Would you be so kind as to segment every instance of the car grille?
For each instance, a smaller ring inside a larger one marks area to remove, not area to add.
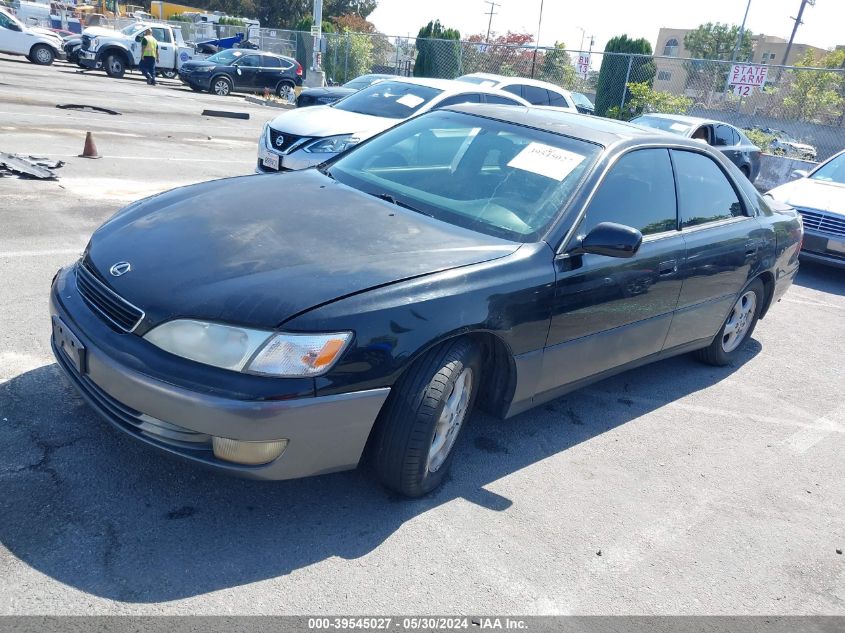
[[[269,140],[271,148],[278,152],[287,152],[292,146],[296,145],[306,137],[299,136],[278,131],[270,127],[269,132],[270,136]]]
[[[76,277],[77,287],[82,297],[90,307],[107,321],[121,330],[127,332],[132,332],[140,323],[144,316],[144,312],[121,297],[108,287],[93,271],[85,261],[76,266]]]
[[[62,351],[57,349],[56,357],[75,385],[91,404],[98,411],[113,423],[131,433],[149,438],[197,456],[202,456],[211,459],[212,441],[209,435],[193,431],[158,419],[135,410],[114,399],[89,378],[78,373],[70,362],[66,360]]]
[[[798,210],[802,217],[805,230],[809,230],[818,231],[845,237],[845,218],[831,214],[822,211],[798,208]]]
[[[81,48],[87,51],[90,47],[91,39],[93,39],[89,36],[82,35],[82,41]]]

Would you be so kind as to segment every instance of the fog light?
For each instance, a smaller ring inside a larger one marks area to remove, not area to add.
[[[279,457],[284,451],[288,443],[287,439],[264,441],[242,441],[219,437],[212,438],[214,456],[222,460],[247,465],[259,465],[268,463]]]

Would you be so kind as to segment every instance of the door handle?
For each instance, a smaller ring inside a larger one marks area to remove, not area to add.
[[[755,255],[759,248],[759,242],[755,241],[747,241],[746,244],[746,249],[745,253],[746,257],[750,257]]]
[[[677,260],[674,259],[662,262],[658,265],[658,272],[660,276],[665,276],[673,274],[677,272]]]

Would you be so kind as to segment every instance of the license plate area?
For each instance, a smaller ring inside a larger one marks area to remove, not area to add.
[[[87,370],[86,363],[86,352],[85,348],[81,342],[58,316],[52,316],[52,334],[55,345],[71,363],[80,374],[84,374]]]
[[[262,162],[263,166],[270,169],[277,170],[279,169],[279,156],[275,154],[269,152],[264,155]]]

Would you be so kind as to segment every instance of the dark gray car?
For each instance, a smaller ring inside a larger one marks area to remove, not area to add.
[[[755,145],[737,128],[724,122],[690,116],[653,113],[634,118],[631,122],[643,126],[702,141],[720,151],[732,162],[753,182],[759,173],[761,149]]]

